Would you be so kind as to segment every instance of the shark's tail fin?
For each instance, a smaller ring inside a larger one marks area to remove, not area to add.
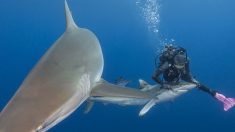
[[[235,98],[226,98],[223,94],[217,93],[216,92],[215,98],[222,102],[224,105],[224,111],[227,111],[235,105]]]

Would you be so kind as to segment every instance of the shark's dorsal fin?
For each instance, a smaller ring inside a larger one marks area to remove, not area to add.
[[[145,81],[141,79],[139,79],[140,87],[140,89],[146,88],[146,87],[151,85],[149,84]]]
[[[73,30],[78,28],[78,27],[74,21],[73,17],[68,5],[67,1],[65,0],[65,8],[66,22],[66,30]]]

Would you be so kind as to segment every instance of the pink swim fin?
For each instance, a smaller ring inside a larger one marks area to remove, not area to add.
[[[215,98],[222,102],[224,105],[224,111],[227,111],[235,105],[235,98],[226,98],[223,94],[217,93],[216,92]]]

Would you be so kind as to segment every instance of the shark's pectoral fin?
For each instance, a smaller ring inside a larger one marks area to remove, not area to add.
[[[84,111],[84,114],[86,114],[90,112],[94,105],[94,102],[92,101],[87,101],[87,104]]]
[[[96,97],[116,97],[133,98],[151,98],[152,96],[148,93],[141,91],[137,89],[125,87],[112,84],[107,82],[108,81],[100,80],[102,81],[98,82],[91,92],[91,96]]]
[[[157,100],[155,99],[153,99],[149,101],[142,109],[139,113],[139,116],[143,116],[144,115],[156,104]]]

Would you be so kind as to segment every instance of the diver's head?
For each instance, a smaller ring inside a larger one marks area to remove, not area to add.
[[[165,44],[165,50],[164,48],[166,55],[167,53],[168,58],[173,58],[174,54],[175,56],[176,51],[176,47],[171,44],[167,44],[166,46]]]
[[[185,54],[177,54],[174,58],[174,66],[179,69],[180,69],[184,68],[186,63],[187,63],[187,58]]]
[[[180,54],[185,55],[188,53],[186,53],[186,49],[185,49],[181,47],[179,47],[177,51],[179,55]]]
[[[166,44],[164,47],[166,51],[168,50],[172,50],[176,48],[172,45],[174,44]]]

